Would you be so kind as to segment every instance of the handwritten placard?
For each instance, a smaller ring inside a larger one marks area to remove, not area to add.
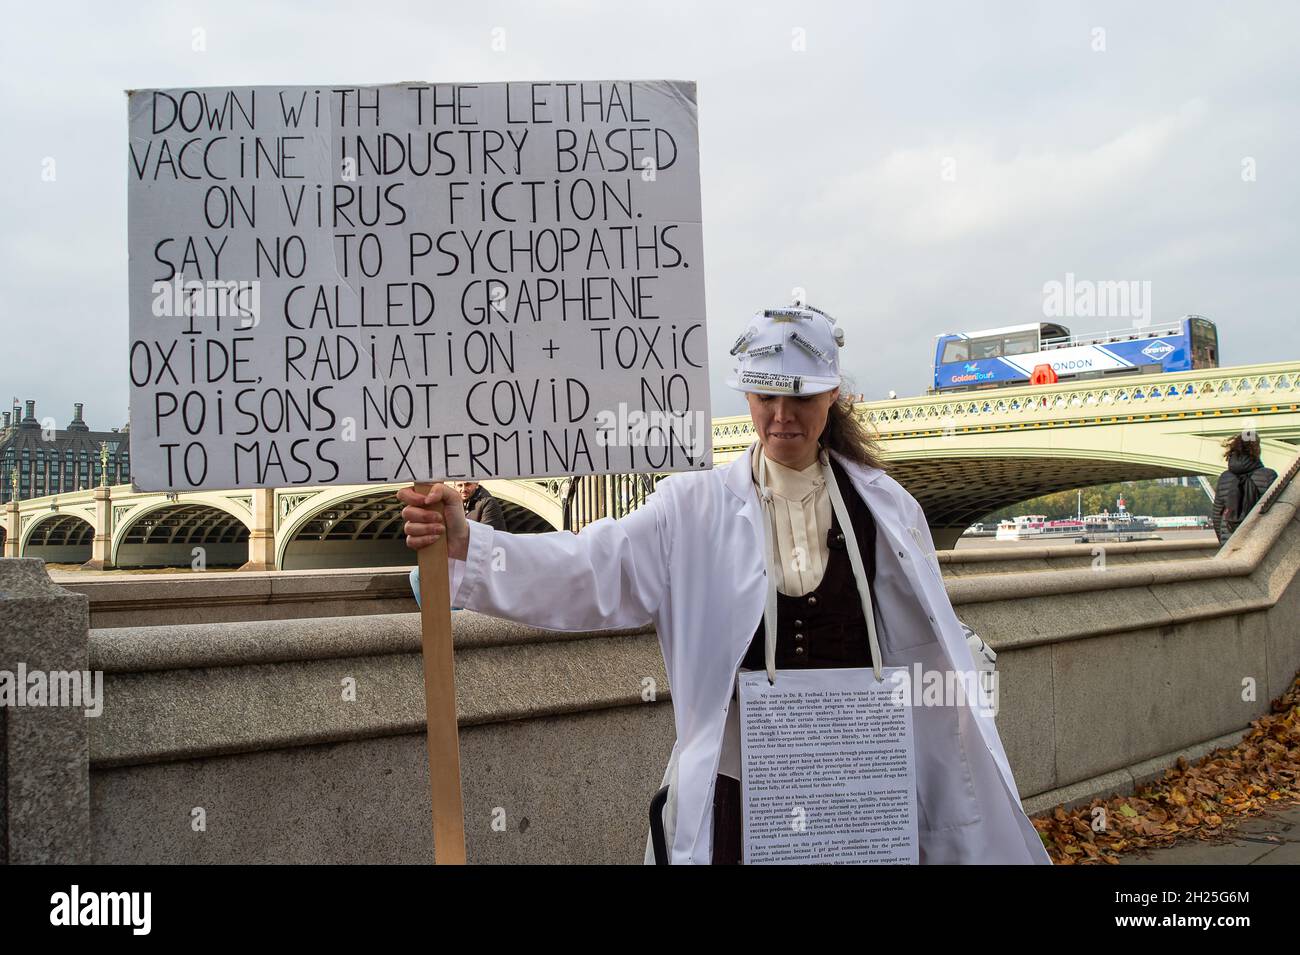
[[[640,81],[173,89],[130,92],[129,187],[131,450],[134,481],[141,490],[180,490],[672,471],[710,467],[711,449],[695,86],[690,82]]]

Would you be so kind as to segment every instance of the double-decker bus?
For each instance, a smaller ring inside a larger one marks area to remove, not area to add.
[[[1049,321],[936,336],[933,386],[927,393],[984,389],[1026,384],[1037,365],[1050,365],[1060,381],[1219,367],[1217,332],[1214,322],[1200,315],[1186,315],[1174,322],[1095,333],[1072,335],[1067,327]]]

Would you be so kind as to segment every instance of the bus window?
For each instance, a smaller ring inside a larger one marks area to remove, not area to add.
[[[996,358],[1002,354],[1002,339],[996,338],[976,340],[970,342],[972,357],[976,359]]]
[[[1217,351],[1217,335],[1215,327],[1212,323],[1197,319],[1193,319],[1189,322],[1190,328],[1192,368],[1196,369],[1218,367]]]
[[[1004,340],[1004,344],[1002,354],[1008,356],[1033,353],[1039,350],[1038,333],[1034,330],[1007,336]]]
[[[941,363],[962,362],[969,360],[968,342],[965,340],[954,340],[946,343],[942,352]]]

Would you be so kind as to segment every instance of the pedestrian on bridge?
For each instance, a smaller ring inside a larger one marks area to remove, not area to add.
[[[1228,468],[1218,478],[1213,505],[1212,522],[1221,545],[1235,532],[1277,477],[1277,471],[1263,466],[1258,438],[1252,431],[1232,436],[1224,444]]]
[[[467,519],[480,522],[503,531],[508,530],[505,514],[500,502],[482,485],[476,482],[458,481],[453,483],[461,499]]]
[[[640,508],[619,519],[600,518],[575,535],[567,531],[515,536],[466,520],[452,488],[436,484],[427,496],[401,489],[407,545],[418,550],[447,534],[452,602],[469,609],[538,627],[569,632],[655,626],[671,686],[677,737],[661,785],[669,787],[663,815],[669,863],[730,864],[741,859],[741,770],[735,692],[739,670],[852,667],[899,667],[946,675],[974,675],[972,646],[948,599],[924,513],[914,497],[885,472],[876,445],[855,413],[838,367],[844,332],[828,315],[807,305],[756,313],[732,350],[737,363],[727,384],[745,394],[757,438],[737,459],[709,470],[668,475]],[[913,709],[919,849],[921,863],[1050,863],[1041,840],[1025,813],[986,698]]]

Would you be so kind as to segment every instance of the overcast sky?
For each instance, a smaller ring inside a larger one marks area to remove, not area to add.
[[[535,2],[531,3],[65,3],[8,4],[0,34],[0,198],[0,405],[15,394],[66,425],[74,401],[85,401],[91,428],[118,426],[127,415],[126,88],[227,85],[574,79],[694,79],[698,85],[707,299],[715,415],[741,413],[744,401],[724,385],[728,347],[755,308],[787,302],[796,285],[847,329],[843,365],[868,398],[920,394],[928,384],[934,334],[1040,320],[1044,283],[1065,278],[1150,282],[1156,322],[1196,311],[1217,321],[1224,365],[1300,358],[1297,305],[1300,205],[1300,5],[1292,3],[674,3]],[[1115,327],[1128,321],[1074,319],[1074,330]],[[492,50],[493,29],[504,28],[505,52]],[[54,158],[55,180],[42,181],[45,159]],[[192,50],[195,29],[202,29],[206,51]]]

